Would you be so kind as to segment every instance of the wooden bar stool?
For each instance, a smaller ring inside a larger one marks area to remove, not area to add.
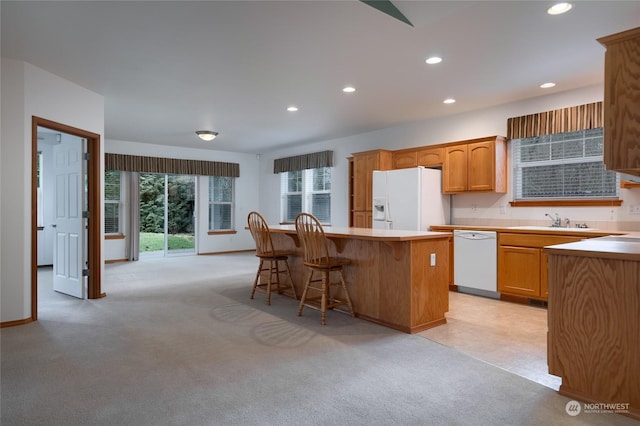
[[[281,295],[285,289],[291,288],[294,297],[297,301],[297,295],[289,267],[288,261],[288,257],[292,252],[281,250],[275,250],[267,222],[258,212],[253,211],[248,214],[248,226],[256,245],[256,256],[261,260],[258,269],[254,282],[250,298],[253,300],[256,290],[265,291],[267,296],[266,303],[270,306],[271,293],[274,288]],[[289,278],[290,284],[284,284],[280,278],[280,274],[287,274]],[[267,272],[267,282],[262,282],[262,272]],[[284,263],[284,268],[281,268],[281,262]]]
[[[328,243],[322,226],[316,217],[307,213],[300,213],[296,218],[295,224],[298,237],[304,247],[304,263],[310,270],[301,298],[298,312],[298,316],[302,316],[302,311],[305,306],[321,312],[321,324],[326,326],[326,310],[343,305],[348,305],[351,315],[355,317],[353,308],[345,282],[343,274],[343,266],[351,264],[349,259],[333,257],[329,255]],[[344,292],[344,300],[339,299],[332,295],[330,286],[340,286]],[[331,272],[338,272],[340,282],[331,282]],[[310,297],[308,295],[309,289],[320,294]],[[315,279],[313,277],[315,272],[320,273],[320,277]]]

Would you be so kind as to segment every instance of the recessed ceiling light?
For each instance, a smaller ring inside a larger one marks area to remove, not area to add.
[[[287,109],[287,111],[291,112],[295,112],[298,111],[298,108],[294,106],[289,106]]]
[[[428,64],[437,64],[441,62],[442,62],[442,58],[435,56],[431,57],[430,57],[424,61]]]
[[[356,89],[355,88],[351,86],[347,86],[342,89],[343,92],[348,93],[352,93],[356,91]]]
[[[541,84],[540,87],[543,88],[550,88],[555,86],[556,84],[552,82],[546,82],[548,83]]]
[[[218,136],[218,132],[211,131],[207,130],[202,130],[194,132],[198,135],[198,137],[201,139],[205,141],[210,141],[214,139]]]
[[[567,12],[572,8],[572,3],[562,2],[554,5],[550,7],[547,11],[548,14],[553,15],[558,15]]]
[[[456,100],[452,98],[448,98],[443,101],[443,103],[447,104],[451,104],[456,102]]]

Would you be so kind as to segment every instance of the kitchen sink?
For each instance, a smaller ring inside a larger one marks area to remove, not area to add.
[[[563,227],[541,226],[512,226],[507,228],[509,229],[532,230],[557,231],[597,231],[597,228],[567,228]]]

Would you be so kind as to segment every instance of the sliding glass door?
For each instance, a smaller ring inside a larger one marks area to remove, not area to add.
[[[195,176],[140,173],[140,256],[195,253],[195,222],[194,218],[195,204]]]

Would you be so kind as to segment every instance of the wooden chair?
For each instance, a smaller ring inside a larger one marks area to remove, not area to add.
[[[302,311],[305,306],[320,311],[321,315],[321,324],[326,326],[326,310],[342,305],[348,305],[351,315],[355,317],[353,308],[345,282],[343,274],[343,266],[351,264],[349,259],[330,257],[328,243],[322,226],[316,217],[307,213],[300,213],[296,218],[295,224],[298,237],[304,249],[304,263],[310,270],[301,298],[298,312],[298,316],[302,316]],[[332,295],[331,286],[341,286],[344,293],[344,300],[339,299]],[[331,283],[331,272],[338,272],[340,282]],[[307,296],[310,290],[320,294],[312,297]],[[320,273],[321,277],[314,279],[314,273]]]
[[[253,300],[256,290],[265,291],[267,296],[266,301],[270,306],[271,293],[274,288],[281,295],[285,289],[291,288],[294,297],[297,301],[297,296],[288,263],[288,256],[292,254],[291,252],[275,249],[272,240],[268,225],[265,219],[256,211],[248,213],[248,226],[256,245],[256,255],[260,260],[259,267],[254,282],[250,298]],[[290,284],[285,284],[280,281],[280,274],[287,274],[289,278]],[[267,282],[262,282],[262,276],[263,272],[267,272]],[[281,263],[284,263],[284,269],[281,269]]]

